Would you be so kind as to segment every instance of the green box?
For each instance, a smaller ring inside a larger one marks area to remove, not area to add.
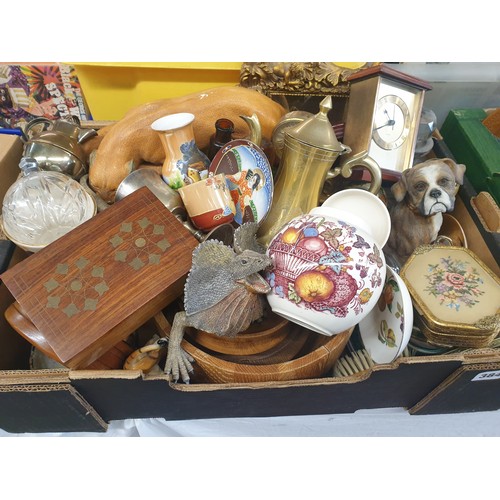
[[[457,161],[466,165],[466,175],[477,192],[488,191],[499,205],[500,203],[500,142],[482,123],[488,113],[483,109],[455,109],[450,111],[440,130],[442,136]]]

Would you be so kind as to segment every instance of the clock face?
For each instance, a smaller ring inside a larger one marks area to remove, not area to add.
[[[423,100],[423,92],[410,86],[382,79],[377,92],[378,97],[374,104],[371,127],[370,142],[368,149],[368,154],[382,169],[401,172],[412,165],[413,154],[421,108]]]
[[[401,147],[408,137],[411,123],[410,114],[408,107],[402,98],[393,94],[389,94],[382,97],[378,100],[374,118],[372,135],[374,142],[384,150],[393,150]]]

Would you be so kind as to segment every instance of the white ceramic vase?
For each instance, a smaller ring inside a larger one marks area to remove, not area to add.
[[[268,246],[267,253],[273,261],[273,268],[266,272],[265,277],[272,289],[267,298],[273,312],[318,333],[330,336],[338,334],[358,324],[375,306],[382,292],[386,274],[386,263],[382,249],[370,232],[370,227],[363,219],[349,212],[337,210],[322,206],[311,210],[308,214],[294,218],[275,235]]]
[[[151,128],[157,132],[161,141],[165,154],[165,158],[162,168],[162,176],[165,182],[173,189],[177,189],[187,184],[191,184],[207,177],[210,162],[206,155],[197,147],[194,136],[193,123],[195,116],[190,113],[177,113],[161,117],[152,123]]]

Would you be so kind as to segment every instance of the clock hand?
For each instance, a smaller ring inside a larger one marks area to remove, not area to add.
[[[374,130],[377,130],[383,128],[387,126],[393,126],[395,123],[395,121],[390,119],[389,121],[384,124],[380,126],[375,128]]]

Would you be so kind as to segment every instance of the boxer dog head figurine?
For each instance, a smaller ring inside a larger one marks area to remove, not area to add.
[[[433,243],[437,237],[443,221],[442,212],[453,212],[458,185],[462,185],[466,167],[462,164],[458,164],[448,158],[443,159],[431,159],[413,166],[403,172],[400,180],[391,187],[391,191],[394,197],[395,203],[390,209],[391,221],[391,232],[387,245],[389,251],[393,254],[402,266],[416,247],[420,245]]]

